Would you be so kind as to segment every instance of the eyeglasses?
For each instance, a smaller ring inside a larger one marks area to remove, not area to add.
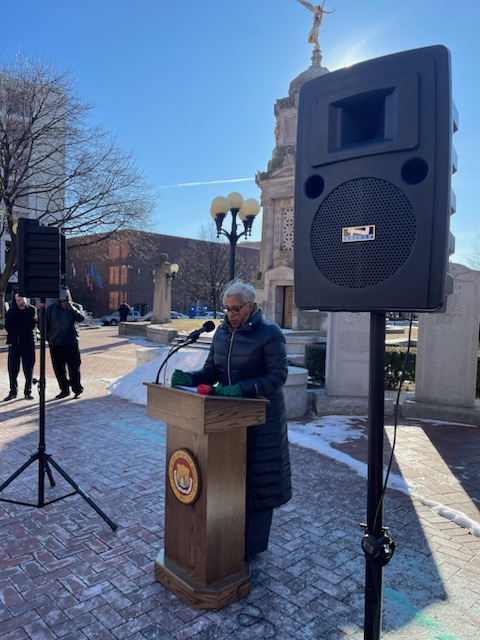
[[[223,307],[222,310],[225,314],[238,315],[243,307],[250,303],[247,302],[240,306],[227,307]]]

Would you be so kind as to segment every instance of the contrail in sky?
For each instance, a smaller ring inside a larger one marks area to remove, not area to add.
[[[195,186],[217,184],[229,183],[240,182],[253,181],[255,178],[236,178],[238,179],[220,180],[205,181],[195,182],[181,183],[170,185],[165,185],[158,188],[162,188],[161,189],[181,187],[186,187]]]

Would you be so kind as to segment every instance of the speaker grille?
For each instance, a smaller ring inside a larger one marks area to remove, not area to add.
[[[323,276],[338,286],[353,288],[364,288],[376,285],[394,275],[409,257],[415,241],[417,230],[416,217],[413,207],[403,192],[391,183],[375,178],[358,178],[344,183],[333,190],[322,203],[316,213],[312,224],[311,239],[312,257]],[[375,225],[376,231],[375,240],[342,243],[342,229],[346,227],[362,226]]]

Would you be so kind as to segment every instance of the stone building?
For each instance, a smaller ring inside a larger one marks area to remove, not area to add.
[[[258,298],[268,317],[284,328],[325,331],[326,325],[326,313],[317,311],[303,311],[297,308],[294,301],[293,255],[295,154],[298,116],[298,100],[300,88],[304,82],[328,73],[328,69],[321,65],[322,56],[320,50],[313,51],[311,66],[292,81],[289,88],[288,96],[277,100],[274,109],[276,120],[275,133],[276,145],[266,171],[257,173],[256,182],[261,192],[261,201],[263,208],[262,248],[260,270],[260,276],[255,285],[258,291]]]

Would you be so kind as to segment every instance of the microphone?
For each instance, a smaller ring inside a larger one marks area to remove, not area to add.
[[[201,328],[194,331],[190,333],[186,339],[187,340],[193,342],[194,342],[199,338],[202,333],[207,332],[211,332],[215,327],[215,323],[210,320],[206,322],[205,322]]]

